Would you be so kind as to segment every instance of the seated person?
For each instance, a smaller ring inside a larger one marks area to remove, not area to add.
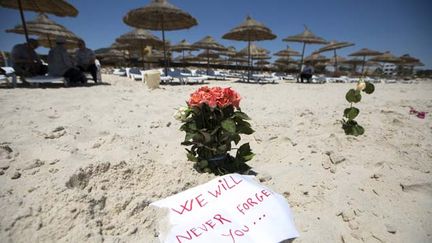
[[[67,52],[64,46],[66,40],[62,37],[56,37],[56,46],[49,51],[48,58],[48,71],[49,75],[56,76],[62,76],[68,79],[71,84],[84,84],[88,81],[85,76],[79,69],[75,67],[75,64],[72,58]]]
[[[304,66],[302,71],[301,72],[300,77],[302,84],[304,81],[305,78],[309,84],[310,81],[311,83],[311,79],[314,72],[314,68],[311,66],[310,62],[305,62],[305,66]]]
[[[94,81],[97,82],[97,67],[95,63],[95,54],[91,49],[87,48],[86,49],[86,45],[84,41],[80,39],[78,42],[78,49],[75,54],[76,63],[78,68],[83,72],[88,72],[91,74]]]
[[[12,67],[14,68],[16,74],[25,77],[29,77],[39,75],[45,75],[47,72],[47,66],[43,64],[39,56],[36,54],[35,49],[39,47],[38,41],[34,39],[28,39],[28,43],[18,44],[14,46],[11,52]]]

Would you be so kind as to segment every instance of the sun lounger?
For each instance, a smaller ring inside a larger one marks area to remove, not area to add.
[[[126,76],[126,70],[124,69],[114,69],[113,74],[115,75],[122,76]]]
[[[29,83],[31,85],[37,87],[41,84],[56,83],[60,83],[65,84],[63,85],[67,87],[69,85],[67,80],[63,77],[45,76],[36,76],[32,77],[29,77],[25,78],[25,81]]]
[[[143,74],[141,70],[137,68],[131,68],[129,71],[129,77],[134,80],[141,80],[142,82],[143,78]]]
[[[2,71],[2,74],[0,74],[0,81],[6,81],[6,82],[8,86],[12,83],[12,87],[15,88],[17,84],[17,78],[15,72],[15,70],[11,67],[1,67]]]

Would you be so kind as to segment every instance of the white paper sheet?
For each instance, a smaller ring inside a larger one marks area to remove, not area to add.
[[[298,237],[298,233],[293,223],[292,216],[289,206],[284,197],[255,181],[253,176],[247,176],[236,174],[230,174],[215,179],[207,183],[153,203],[151,205],[169,210],[170,231],[166,232],[160,232],[159,238],[166,243],[218,243],[222,242],[243,243],[277,243],[287,239]]]

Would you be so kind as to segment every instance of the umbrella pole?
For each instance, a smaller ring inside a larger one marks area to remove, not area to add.
[[[142,62],[143,68],[145,71],[145,67],[144,54],[144,48],[142,40],[140,43],[141,54],[142,56]]]
[[[184,52],[185,52],[183,49],[182,54],[182,61],[183,67],[186,67],[184,59]]]
[[[207,51],[207,75],[209,75],[209,71],[210,65],[209,66],[210,62],[209,53],[209,49],[205,50]]]
[[[50,37],[50,35],[47,35],[48,42],[49,44],[49,46],[52,50],[52,43]]]
[[[250,42],[250,37],[248,40],[248,75],[247,82],[251,81],[250,80],[251,72],[251,62],[250,47],[251,43]]]
[[[163,15],[161,19],[162,21],[161,20],[162,30],[162,37],[163,43],[164,59],[164,64],[165,76],[168,76],[167,58],[166,52],[165,37],[165,33],[164,22]]]
[[[29,40],[27,28],[24,15],[22,5],[22,0],[18,0],[19,9],[20,13],[21,20],[23,25],[26,40],[27,44]]]
[[[335,71],[334,69],[334,75],[338,74],[337,73],[337,66],[338,62],[337,64],[337,58],[336,49],[334,49],[334,59],[335,57],[334,67]]]
[[[299,82],[299,78],[301,74],[303,64],[304,54],[306,43],[305,41],[303,44],[302,53],[301,57],[299,70],[297,80],[297,82]]]
[[[363,77],[364,68],[366,59],[366,56],[363,56],[363,60],[362,64],[361,75]]]

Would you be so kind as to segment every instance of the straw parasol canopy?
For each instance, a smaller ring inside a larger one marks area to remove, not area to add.
[[[354,45],[354,43],[346,42],[340,42],[333,40],[335,41],[331,41],[330,43],[323,47],[318,50],[317,52],[322,53],[322,52],[333,51],[334,54],[332,63],[334,64],[334,69],[335,69],[334,73],[336,73],[338,68],[338,63],[340,63],[337,56],[336,50],[352,46]]]
[[[408,54],[405,54],[400,57],[400,58],[405,65],[408,65],[420,63],[420,60],[417,58],[413,57]]]
[[[56,23],[52,20],[48,18],[45,14],[39,14],[35,20],[29,21],[25,23],[27,27],[27,33],[30,35],[36,35],[40,36],[43,44],[43,46],[51,48],[52,44],[56,37],[60,36],[65,38],[70,43],[77,42],[79,38],[75,34],[68,30],[62,25]],[[18,25],[11,29],[6,30],[7,33],[25,34],[24,25]]]
[[[298,52],[294,50],[288,46],[287,47],[287,48],[277,52],[273,55],[283,57],[297,56],[301,56],[302,55]]]
[[[249,55],[253,58],[257,56],[267,55],[271,52],[266,49],[261,47],[260,47],[254,44],[249,44],[251,45],[239,51],[239,53],[245,55],[245,56]]]
[[[275,36],[270,29],[261,23],[255,20],[249,16],[247,16],[245,21],[238,26],[232,29],[221,38],[226,39],[240,41],[248,41],[248,67],[249,65],[248,82],[250,77],[251,71],[251,52],[250,54],[251,41],[271,40],[276,38],[276,34]]]
[[[408,54],[405,54],[400,57],[402,64],[402,65],[411,67],[411,74],[413,73],[415,65],[416,66],[424,66],[424,64],[420,62],[421,61],[417,58],[413,57]]]
[[[184,39],[181,42],[176,45],[171,46],[170,49],[171,51],[178,52],[182,52],[183,59],[185,56],[185,51],[194,51],[198,49],[194,47],[188,42]]]
[[[232,57],[230,56],[234,56],[238,53],[237,52],[234,46],[230,46],[228,47],[224,50],[218,52],[218,54],[225,56]]]
[[[329,61],[329,59],[328,58],[324,56],[319,54],[320,53],[315,53],[311,55],[304,58],[305,61],[308,61],[313,63],[324,62]]]
[[[78,10],[70,4],[63,0],[0,0],[0,6],[7,8],[19,9],[20,13],[21,21],[23,25],[23,28],[26,40],[28,43],[28,36],[26,23],[23,11],[25,10],[30,11],[42,13],[50,13],[55,15],[61,17],[69,16],[74,17],[78,15]]]
[[[364,58],[363,59],[362,67],[361,71],[362,75],[364,71],[364,67],[366,63],[366,57],[371,56],[377,56],[382,54],[382,53],[377,51],[365,48],[363,48],[353,53],[349,54],[349,56],[360,57]]]
[[[52,48],[52,44],[54,40],[46,36],[42,36],[37,39],[37,40],[40,46],[42,46],[46,48]],[[78,48],[78,40],[80,39],[76,38],[70,39],[71,38],[66,38],[65,40],[66,42],[62,45],[67,49],[74,49]]]
[[[327,44],[327,41],[322,38],[317,36],[309,30],[307,26],[303,27],[305,28],[303,32],[302,33],[284,38],[283,41],[290,42],[298,42],[303,43],[303,45],[300,62],[299,71],[300,72],[301,72],[301,68],[303,64],[304,54],[306,44]]]
[[[165,31],[170,31],[174,30],[187,29],[192,27],[198,24],[197,20],[188,13],[178,8],[171,4],[166,0],[152,0],[149,4],[141,8],[136,9],[129,11],[123,20],[126,24],[134,27],[152,30],[162,30],[162,37],[164,54],[164,58],[165,74],[167,74],[167,57],[165,41]]]
[[[147,46],[154,46],[152,47],[162,46],[163,42],[158,38],[152,34],[148,31],[143,29],[134,29],[134,30],[122,35],[118,38],[115,40],[119,43],[128,45],[133,48],[139,48],[141,54],[143,66],[143,69],[145,64],[144,57],[145,53],[144,48]]]
[[[388,51],[382,54],[383,55],[376,56],[370,59],[373,61],[389,63],[397,64],[402,62],[402,59],[398,57],[397,57]]]
[[[210,36],[207,36],[202,39],[194,43],[192,46],[199,49],[203,49],[207,52],[206,53],[210,54],[210,50],[221,51],[225,51],[226,49],[224,46],[218,43]],[[207,56],[207,74],[209,74],[209,62],[210,56]]]
[[[275,60],[275,63],[287,64],[291,64],[296,63],[298,62],[290,57],[282,57],[284,58],[279,58]]]
[[[270,62],[268,61],[263,60],[259,60],[254,63],[259,66],[264,66],[270,64]]]
[[[184,38],[181,42],[176,45],[174,45],[169,48],[171,51],[178,52],[189,51],[193,51],[197,49],[198,48],[193,47],[189,42],[187,42]]]

